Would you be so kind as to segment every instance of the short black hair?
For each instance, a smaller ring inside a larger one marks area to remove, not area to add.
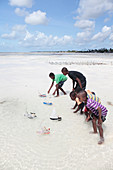
[[[87,92],[85,91],[81,91],[77,94],[80,95],[81,95],[82,98],[86,97],[87,99]]]
[[[61,71],[62,72],[68,72],[68,69],[65,67],[63,67]]]
[[[76,93],[78,93],[82,91],[84,91],[81,87],[77,87],[75,90]]]
[[[74,91],[70,92],[70,97],[76,97],[76,93],[77,92]]]
[[[49,77],[51,77],[55,76],[55,74],[51,72],[49,75]]]

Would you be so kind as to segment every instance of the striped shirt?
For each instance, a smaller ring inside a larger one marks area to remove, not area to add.
[[[100,108],[101,108],[101,116],[106,116],[108,111],[105,106],[102,105],[102,104],[95,101],[91,99],[87,99],[87,103],[86,106],[90,111],[91,109],[91,112],[95,114],[97,116],[99,116],[99,113],[97,109]]]
[[[101,103],[101,101],[99,97],[98,98],[95,94],[91,94],[93,93],[89,90],[87,90],[87,98],[90,99],[91,99],[98,102],[99,103]]]
[[[87,90],[87,98],[90,99],[91,99],[98,102],[98,103],[102,103],[101,102],[100,98],[93,94],[92,93],[90,90]],[[75,101],[76,101],[79,106],[82,102],[81,103],[78,97],[76,97]]]

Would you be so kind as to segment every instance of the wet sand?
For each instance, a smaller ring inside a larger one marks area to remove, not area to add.
[[[2,53],[0,56],[0,81],[1,79],[0,88],[0,170],[50,170],[113,170],[113,118],[112,114],[113,110],[113,58],[112,54],[61,54],[57,55],[53,54],[19,54],[15,53],[11,54],[6,54]],[[74,104],[70,99],[69,94],[72,88],[72,81],[68,78],[63,87],[68,94],[64,96],[61,92],[59,97],[57,98],[51,95],[55,88],[51,89],[51,94],[48,95],[47,92],[51,83],[51,81],[48,75],[51,71],[57,74],[61,73],[61,69],[65,66],[70,70],[76,70],[81,72],[87,77],[87,88],[93,91],[101,98],[102,104],[106,106],[108,110],[107,120],[105,121],[103,125],[105,141],[103,145],[98,145],[99,136],[98,134],[94,135],[88,134],[92,130],[92,126],[91,122],[85,122],[85,116],[78,113],[74,114],[72,108]],[[54,108],[55,108],[57,114],[62,117],[62,121],[56,121],[50,120],[50,116]],[[35,133],[45,126],[45,127],[50,128],[50,134],[46,135]],[[37,117],[33,119],[29,119],[23,115],[27,112],[36,112]],[[49,106],[43,104],[43,102],[52,102],[53,105]],[[39,97],[39,94],[47,94],[45,98]]]

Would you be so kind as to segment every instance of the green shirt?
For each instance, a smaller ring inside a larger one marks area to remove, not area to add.
[[[56,74],[55,77],[56,78],[52,81],[56,81],[56,85],[57,84],[62,81],[66,81],[67,79],[67,77],[65,75],[61,74]]]

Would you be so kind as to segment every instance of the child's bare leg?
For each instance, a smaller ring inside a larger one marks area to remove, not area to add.
[[[59,89],[57,89],[57,96],[56,97],[60,96],[59,95]]]
[[[98,124],[99,134],[100,132],[100,137],[104,138],[103,137],[103,131],[102,124],[100,124],[99,126]]]
[[[65,96],[66,94],[66,93],[61,87],[59,88],[64,94]]]
[[[88,122],[90,118],[90,117],[89,113],[86,118],[87,123]]]
[[[102,124],[99,124],[98,126],[100,137],[100,142],[99,140],[98,144],[102,144],[104,142],[103,131]]]
[[[92,133],[97,133],[97,128],[96,123],[96,119],[93,115],[93,118],[92,123],[94,132]]]
[[[98,143],[99,144],[103,144],[104,142],[104,136],[102,139],[101,137]]]

